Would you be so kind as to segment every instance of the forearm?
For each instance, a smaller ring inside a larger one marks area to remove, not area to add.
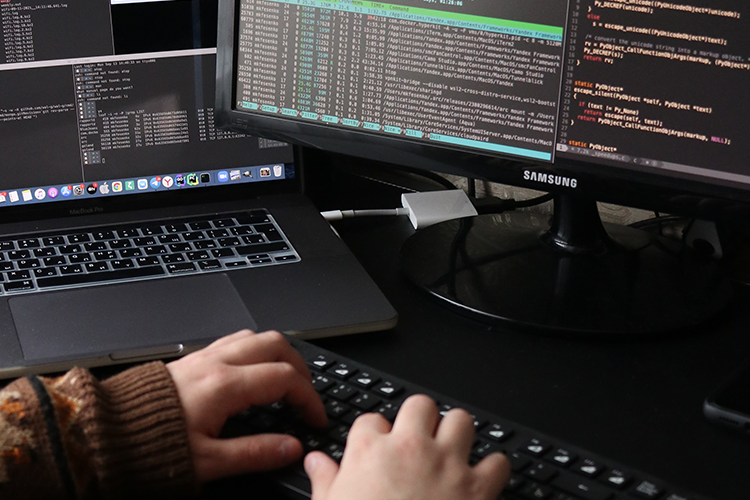
[[[32,498],[90,498],[97,495],[103,498],[134,497],[185,497],[195,492],[193,468],[190,455],[185,420],[178,395],[164,365],[160,363],[150,363],[127,371],[101,383],[85,370],[78,368],[57,379],[33,377],[18,380],[0,391],[0,497],[9,500]]]

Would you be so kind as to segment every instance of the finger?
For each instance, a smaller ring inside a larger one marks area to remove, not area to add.
[[[304,463],[305,471],[310,479],[312,490],[312,499],[315,500],[326,498],[333,482],[339,470],[338,464],[324,453],[317,451],[309,453],[305,458]]]
[[[469,456],[475,437],[474,420],[469,413],[462,409],[458,408],[454,408],[447,412],[439,424],[436,433],[436,440],[439,444],[456,452],[460,457],[465,458]]]
[[[315,426],[321,427],[326,425],[327,419],[322,401],[313,387],[310,379],[302,375],[290,364],[283,362],[274,362],[229,368],[224,383],[226,396],[220,399],[227,405],[227,416],[236,414],[252,406],[268,404],[283,400],[298,408],[306,421]]]
[[[302,357],[289,343],[281,333],[274,331],[270,331],[251,335],[238,335],[234,341],[220,346],[214,353],[220,356],[221,360],[230,365],[242,365],[278,361],[289,363],[303,375],[311,379],[310,373]]]
[[[479,477],[480,482],[486,489],[487,493],[486,498],[491,499],[498,498],[501,491],[507,484],[510,478],[511,472],[510,463],[505,455],[498,453],[493,453],[488,455],[473,467],[474,471]]]
[[[365,413],[356,418],[350,429],[349,434],[350,437],[368,433],[387,434],[391,431],[392,427],[391,423],[379,413]]]
[[[249,472],[264,471],[289,465],[300,459],[304,451],[302,445],[295,437],[279,434],[262,434],[230,439],[208,439],[201,444],[195,460],[201,462],[196,467],[196,471],[200,471],[199,481],[203,482],[221,477]]]
[[[406,399],[402,405],[396,417],[393,427],[393,434],[414,434],[433,437],[439,420],[439,414],[435,401],[424,395],[413,395]]]
[[[246,338],[250,336],[256,335],[256,333],[248,329],[244,329],[239,331],[238,331],[220,338],[207,346],[204,350],[209,350],[217,349],[242,339]]]

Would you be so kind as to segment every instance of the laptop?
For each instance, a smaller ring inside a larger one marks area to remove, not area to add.
[[[215,2],[181,1],[143,2],[83,0],[79,5],[57,4],[55,17],[33,12],[18,17],[33,33],[33,41],[22,31],[0,56],[0,374],[0,378],[61,371],[76,365],[89,367],[184,355],[238,329],[275,329],[304,339],[388,329],[396,324],[396,312],[303,192],[304,170],[302,151],[285,143],[218,130],[212,121],[215,84]]]

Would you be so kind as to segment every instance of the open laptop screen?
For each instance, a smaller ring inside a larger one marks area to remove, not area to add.
[[[142,2],[89,0],[55,4],[34,0],[12,0],[0,3],[2,36],[0,40],[0,172],[0,212],[6,207],[207,187],[287,180],[295,175],[292,147],[284,143],[217,130],[213,121],[215,81],[216,0],[183,0]]]

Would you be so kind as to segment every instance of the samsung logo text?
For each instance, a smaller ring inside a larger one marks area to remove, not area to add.
[[[558,186],[566,187],[574,189],[577,187],[577,179],[533,171],[526,170],[523,173],[524,180],[538,182]]]

